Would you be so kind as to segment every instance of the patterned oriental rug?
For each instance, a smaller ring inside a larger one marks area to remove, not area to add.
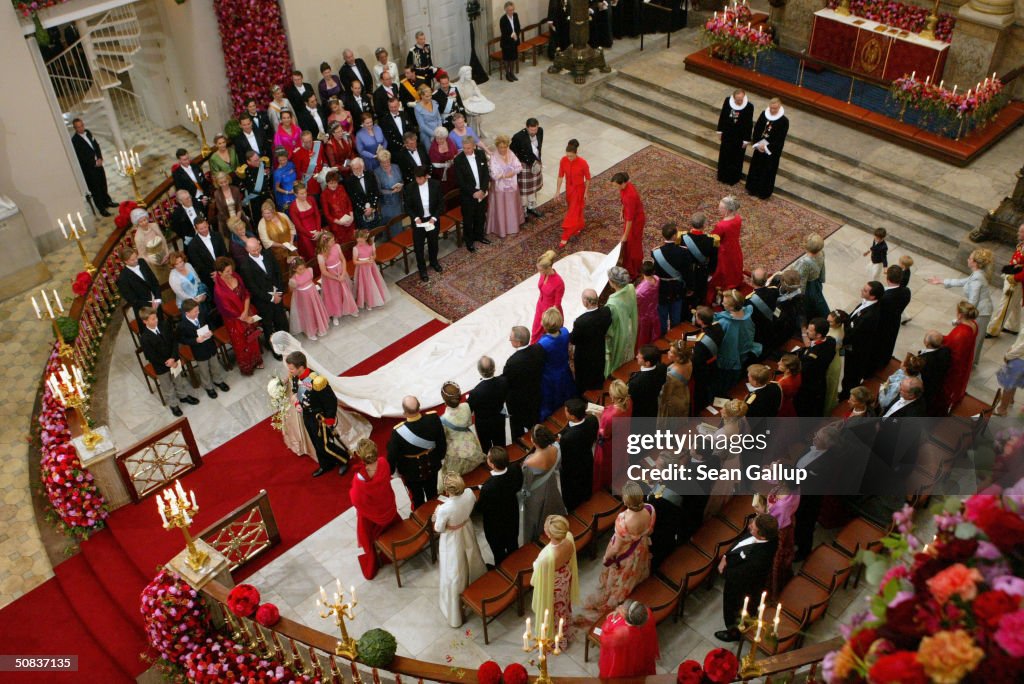
[[[804,238],[814,231],[827,238],[841,225],[815,212],[775,196],[766,202],[746,195],[741,184],[731,187],[717,182],[715,170],[660,148],[648,146],[593,178],[586,208],[586,228],[571,240],[562,255],[581,250],[609,253],[616,245],[623,230],[619,192],[609,181],[616,172],[626,171],[643,199],[647,217],[644,239],[645,255],[662,242],[660,227],[670,220],[687,227],[690,214],[703,210],[711,224],[718,218],[717,206],[721,198],[733,192],[740,201],[743,220],[742,246],[747,270],[761,265],[773,273],[802,255]],[[565,205],[555,199],[539,207],[545,217],[528,222],[518,234],[501,239],[491,236],[492,245],[478,245],[475,255],[461,248],[442,258],[443,275],[431,274],[430,282],[422,283],[415,271],[398,282],[398,286],[445,318],[456,321],[535,273],[537,260],[547,249],[557,249]]]

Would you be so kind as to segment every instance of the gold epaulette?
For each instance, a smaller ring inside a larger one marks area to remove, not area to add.
[[[425,411],[424,414],[426,415],[433,414],[437,415],[437,411],[433,411],[433,410],[431,411]]]
[[[747,396],[746,400],[746,404],[751,405],[755,401],[757,397],[757,393],[751,393]]]
[[[245,178],[247,165],[243,164],[236,168],[235,173],[239,178]]]
[[[404,421],[402,421],[394,426],[393,430],[394,430],[406,424],[406,421],[402,420]]]
[[[312,376],[313,376],[311,381],[313,389],[317,391],[321,391],[325,389],[329,384],[327,378],[321,375],[313,373]]]
[[[719,235],[715,234],[711,235],[714,245],[717,248],[720,244],[721,239]]]

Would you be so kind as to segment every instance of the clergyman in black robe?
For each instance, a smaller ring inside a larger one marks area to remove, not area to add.
[[[789,126],[789,122],[779,99],[774,97],[768,105],[768,109],[762,112],[754,126],[753,135],[753,150],[747,177],[746,188],[748,194],[767,200],[774,191],[776,177]]]
[[[570,11],[568,0],[549,0],[547,15],[545,20],[550,24],[551,34],[548,45],[548,59],[553,59],[556,51],[568,49],[569,43]]]
[[[718,181],[732,186],[741,180],[746,145],[750,143],[753,126],[753,106],[742,89],[736,89],[732,95],[723,102],[716,131],[720,137],[720,145],[717,172]]]

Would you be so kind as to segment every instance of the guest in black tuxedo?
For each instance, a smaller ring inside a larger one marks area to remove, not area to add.
[[[586,311],[576,318],[570,335],[577,391],[580,395],[589,390],[602,389],[605,379],[604,375],[606,336],[612,321],[610,310],[599,305],[599,296],[595,290],[588,288],[583,291],[581,300]]]
[[[209,398],[217,398],[216,387],[227,393],[231,388],[225,383],[220,364],[216,358],[217,347],[208,317],[201,312],[199,304],[194,300],[188,299],[183,301],[181,308],[182,317],[178,324],[178,340],[180,344],[187,345],[190,349],[204,388]]]
[[[948,407],[944,405],[945,401],[942,390],[946,376],[951,364],[951,353],[948,347],[943,346],[943,335],[937,331],[932,330],[925,334],[924,343],[924,348],[919,351],[919,356],[923,359],[925,364],[921,374],[927,415],[931,417],[946,417]]]
[[[327,116],[326,111],[318,102],[315,94],[310,93],[301,107],[296,110],[297,121],[300,128],[304,131],[308,131],[312,133],[314,139],[323,141],[327,139]]]
[[[686,248],[692,258],[690,263],[692,270],[686,277],[686,282],[689,288],[687,295],[687,305],[691,308],[704,304],[707,300],[708,280],[717,267],[718,245],[718,237],[705,234],[704,229],[706,218],[703,212],[697,212],[690,217],[690,230],[680,236],[680,245]]]
[[[649,482],[639,482],[645,493],[645,501],[654,508],[655,516],[654,528],[650,536],[651,546],[651,559],[652,567],[656,567],[689,537],[681,538],[679,533],[683,528],[683,508],[688,498],[659,481]],[[681,457],[670,451],[662,451],[654,460],[654,467],[659,469],[673,467],[681,461]]]
[[[234,143],[238,159],[245,160],[247,152],[254,151],[261,157],[270,157],[271,145],[264,134],[257,128],[253,119],[247,113],[243,113],[239,119],[241,131],[234,139]]]
[[[203,217],[196,221],[195,226],[196,232],[195,236],[187,245],[185,249],[188,261],[192,266],[210,294],[214,293],[214,283],[212,275],[215,269],[215,262],[217,258],[227,255],[223,238],[219,234],[211,232],[209,222]]]
[[[510,465],[507,452],[503,447],[495,446],[488,450],[487,463],[491,477],[480,486],[478,499],[473,512],[482,516],[485,537],[492,552],[494,565],[498,566],[509,555],[518,548],[519,518],[519,505],[517,495],[522,486],[522,471],[517,465]]]
[[[593,48],[602,48],[607,49],[611,48],[613,43],[612,34],[612,7],[617,4],[618,0],[589,0],[589,10],[591,14],[589,45]]]
[[[465,117],[466,111],[458,88],[450,83],[448,72],[441,70],[437,70],[436,77],[438,85],[432,96],[441,114],[443,124],[450,132],[454,127],[453,118],[455,114],[461,114]]]
[[[678,228],[676,222],[669,222],[662,226],[663,245],[652,250],[652,259],[655,265],[655,273],[659,279],[659,295],[658,312],[662,336],[668,329],[681,323],[684,300],[687,289],[686,274],[692,272],[692,257],[688,251],[677,244]]]
[[[749,595],[755,603],[767,586],[773,560],[777,546],[778,524],[774,517],[767,513],[758,514],[750,523],[747,533],[734,544],[728,553],[724,554],[717,568],[725,580],[723,592],[723,619],[727,629],[715,632],[715,639],[731,643],[742,638],[737,627],[744,598]]]
[[[387,142],[389,151],[393,150],[393,157],[397,158],[398,151],[404,147],[405,133],[411,133],[418,139],[418,127],[413,114],[401,106],[401,102],[393,97],[384,102],[383,114],[377,121]],[[386,70],[383,74],[390,74]]]
[[[200,202],[205,206],[213,191],[212,186],[202,170],[201,165],[193,164],[189,153],[183,148],[179,148],[176,152],[177,164],[172,171],[172,177],[175,187],[180,190],[185,190],[192,196],[193,200]]]
[[[548,59],[553,59],[556,51],[566,49],[570,43],[570,13],[569,0],[549,0],[547,14],[544,20],[548,23],[551,35],[548,45]]]
[[[306,98],[311,94],[316,94],[311,84],[304,82],[302,72],[297,70],[292,70],[291,81],[284,89],[284,94],[292,106],[293,110],[297,112],[305,107]]]
[[[360,81],[356,80],[348,84],[349,91],[342,98],[343,105],[350,113],[354,120],[361,120],[361,117],[364,112],[374,113],[371,95],[370,91],[364,88]]]
[[[412,185],[415,179],[415,174],[418,168],[423,167],[429,169],[431,164],[427,150],[419,140],[418,133],[408,129],[403,136],[403,146],[392,152],[392,160],[397,162],[403,173],[403,181],[407,188]]]
[[[920,377],[907,376],[901,381],[898,398],[888,407],[883,407],[873,451],[875,456],[896,475],[905,475],[914,467],[921,434],[921,421],[913,420],[927,416],[927,409],[923,399],[923,383]]]
[[[559,441],[562,460],[560,475],[562,498],[567,510],[571,511],[589,499],[593,491],[594,448],[598,435],[598,418],[586,412],[587,402],[578,398],[572,398],[565,403],[568,423],[560,433]]]
[[[475,252],[474,242],[490,244],[490,240],[485,235],[488,190],[490,181],[488,161],[485,152],[476,148],[476,141],[472,136],[465,136],[462,141],[462,154],[458,154],[453,161],[460,193],[460,203],[462,211],[463,239],[468,251]]]
[[[427,501],[437,497],[437,474],[440,470],[447,450],[446,436],[440,419],[434,411],[421,413],[418,398],[406,395],[401,402],[405,421],[395,426],[387,444],[387,455],[392,471],[399,474],[409,491],[413,510]]]
[[[343,61],[338,70],[341,83],[346,92],[351,92],[351,84],[355,81],[359,82],[363,92],[367,94],[371,92],[373,85],[373,81],[372,74],[362,58],[357,58],[351,49],[345,49],[343,52]],[[357,118],[354,113],[352,118]]]
[[[403,189],[405,212],[413,219],[413,240],[418,271],[422,281],[428,281],[427,264],[439,274],[443,270],[438,261],[438,221],[443,212],[442,198],[438,181],[429,178],[428,166],[418,166],[413,175],[415,182],[407,184]],[[423,253],[426,247],[427,254]]]
[[[755,327],[755,341],[762,345],[763,355],[776,351],[776,347],[785,340],[777,340],[775,311],[779,295],[779,287],[768,284],[768,275],[764,268],[755,268],[751,273],[751,278],[754,289],[747,301],[753,306],[752,317]]]
[[[489,452],[492,446],[502,447],[506,445],[506,416],[504,411],[508,390],[508,382],[504,376],[495,377],[495,365],[493,359],[484,355],[478,362],[478,370],[482,380],[468,393],[467,401],[475,417],[476,432],[482,448],[485,452]]]
[[[116,284],[122,297],[132,308],[141,325],[140,311],[146,307],[154,308],[161,319],[163,315],[160,305],[162,297],[160,283],[146,261],[140,260],[138,252],[134,247],[124,247],[119,251],[119,256],[124,264],[124,268],[118,276]]]
[[[500,46],[502,54],[502,64],[505,71],[506,80],[513,82],[518,80],[513,72],[518,60],[518,46],[522,41],[522,26],[518,15],[515,11],[515,4],[511,2],[504,2],[504,13],[499,20],[500,40]]]
[[[872,360],[877,359],[878,337],[878,329],[880,317],[880,309],[878,302],[884,291],[882,284],[876,281],[870,281],[863,286],[861,292],[862,300],[850,315],[850,319],[844,339],[845,362],[841,390],[839,397],[841,401],[847,398],[851,389],[861,384],[863,379],[874,369],[869,368]]]
[[[171,228],[182,240],[186,248],[196,234],[195,227],[196,222],[206,217],[205,208],[200,204],[194,203],[190,194],[185,190],[179,189],[176,193],[177,202],[171,216]]]
[[[716,131],[719,136],[720,144],[717,175],[718,181],[732,186],[741,180],[746,147],[752,140],[754,106],[747,98],[744,90],[736,89],[731,96],[724,100],[721,110]]]
[[[247,116],[251,119],[253,126],[253,130],[261,139],[266,141],[268,151],[272,142],[272,128],[269,116],[265,110],[259,109],[257,102],[254,98],[249,98],[245,104],[245,110],[239,118],[240,125],[242,117]],[[238,156],[240,160],[245,158],[243,154],[239,152]]]
[[[896,265],[891,265],[886,270],[886,280],[883,293],[879,301],[879,318],[877,332],[877,354],[871,366],[872,371],[884,368],[892,358],[897,338],[901,327],[903,313],[911,301],[911,290],[902,284],[903,278],[903,269]]]
[[[821,428],[815,433],[811,447],[795,462],[795,467],[806,470],[807,478],[801,486],[800,502],[795,517],[794,539],[797,549],[796,560],[803,560],[813,548],[813,536],[825,493],[838,492],[839,483],[844,479],[855,479],[860,482],[860,473],[851,473],[844,462],[840,440],[842,433],[842,422],[835,422]]]
[[[502,376],[506,380],[507,386],[506,406],[509,417],[512,440],[516,440],[537,423],[540,411],[541,377],[546,355],[543,348],[538,344],[530,344],[531,331],[523,326],[514,326],[511,331],[509,341],[516,350],[505,363]]]
[[[104,162],[99,143],[95,139],[90,131],[86,129],[83,120],[77,117],[72,123],[75,132],[71,137],[72,144],[74,149],[95,208],[101,216],[109,216],[108,208],[117,206],[109,196],[105,171],[103,167]]]
[[[810,321],[806,331],[805,346],[797,352],[801,365],[801,384],[794,400],[794,406],[798,417],[820,417],[823,412],[827,389],[827,373],[836,353],[836,340],[828,335],[829,325],[825,318],[815,318]]]
[[[535,117],[529,117],[526,122],[525,128],[513,135],[509,147],[519,160],[523,168],[517,179],[519,184],[520,194],[527,217],[542,218],[542,214],[536,209],[539,191],[543,186],[543,177],[541,159],[544,131]]]
[[[712,385],[717,369],[717,357],[719,348],[723,341],[725,333],[719,323],[714,320],[714,311],[706,305],[699,305],[694,312],[693,324],[699,328],[699,332],[695,335],[692,360],[694,389],[691,405],[695,415],[711,402],[713,395]]]
[[[783,395],[782,390],[778,383],[771,380],[773,374],[771,369],[761,364],[753,364],[747,368],[747,383],[748,393],[744,400],[747,405],[747,411],[746,416],[749,421],[755,418],[773,418],[777,416],[782,403]]]
[[[276,331],[289,331],[288,318],[283,305],[283,296],[285,292],[285,286],[276,261],[269,253],[265,254],[258,238],[247,238],[246,243],[247,256],[237,267],[250,294],[251,301],[260,316],[265,346],[271,350],[270,337]],[[280,359],[280,355],[274,353],[275,358]]]
[[[648,417],[658,417],[658,399],[666,378],[666,366],[661,363],[661,350],[655,346],[649,344],[641,347],[636,357],[640,370],[633,372],[627,384],[633,405],[632,416],[637,418]]]
[[[344,186],[352,205],[356,228],[370,230],[382,224],[379,209],[381,194],[374,174],[365,172],[365,163],[362,158],[356,157],[350,161],[351,173],[344,177]]]
[[[141,323],[139,332],[140,344],[145,358],[152,366],[164,399],[174,416],[178,417],[182,415],[180,402],[194,405],[199,403],[198,399],[188,394],[184,374],[180,372],[182,370],[177,341],[171,323],[158,321],[158,314],[152,307],[144,306],[139,312]]]
[[[789,121],[779,98],[772,98],[766,110],[761,113],[754,127],[751,139],[753,143],[751,160],[748,170],[746,186],[747,193],[762,199],[768,199],[774,192],[776,176],[788,131]]]

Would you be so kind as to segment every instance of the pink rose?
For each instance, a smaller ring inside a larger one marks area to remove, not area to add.
[[[926,581],[927,587],[938,603],[944,604],[953,596],[958,596],[962,599],[970,601],[977,595],[977,588],[976,583],[984,579],[978,569],[968,568],[961,563],[957,563],[939,572]]]

